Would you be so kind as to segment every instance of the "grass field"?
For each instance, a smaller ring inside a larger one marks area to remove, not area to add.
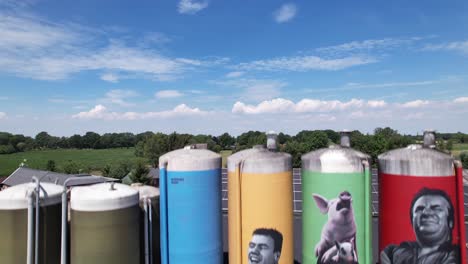
[[[227,157],[231,155],[232,153],[232,151],[230,150],[224,150],[220,152],[220,153],[222,157],[222,167],[225,168],[227,167]]]
[[[453,145],[452,153],[455,157],[459,157],[460,153],[465,151],[468,152],[468,143],[458,143]]]
[[[78,164],[85,172],[92,171],[98,171],[108,164],[112,165],[122,161],[128,161],[133,162],[140,158],[134,156],[134,148],[118,148],[114,149],[103,149],[101,150],[87,149],[82,150],[74,149],[40,150],[0,155],[0,177],[10,175],[19,165],[26,158],[28,167],[39,169],[45,169],[48,160],[54,160],[58,168],[62,167],[67,162],[71,160]],[[466,151],[468,152],[468,143],[463,144],[454,144],[452,152],[453,155],[458,158],[461,152]],[[227,157],[233,153],[229,150],[225,150],[220,153],[222,156],[222,165],[224,169],[227,164]]]
[[[104,149],[100,150],[88,149],[81,150],[75,149],[40,150],[9,154],[0,155],[0,176],[9,176],[25,158],[29,167],[39,169],[45,169],[48,160],[54,160],[58,169],[70,160],[78,164],[85,172],[99,170],[103,168],[107,164],[111,165],[123,161],[134,161],[140,159],[134,155],[134,148],[118,148],[114,149]]]

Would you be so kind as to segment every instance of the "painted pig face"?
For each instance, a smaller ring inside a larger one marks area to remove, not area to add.
[[[338,198],[333,198],[335,199],[328,200],[322,196],[317,194],[313,194],[313,197],[319,209],[322,214],[328,214],[329,218],[332,219],[348,215],[352,210],[352,199],[351,195],[348,191],[344,191],[339,194]]]

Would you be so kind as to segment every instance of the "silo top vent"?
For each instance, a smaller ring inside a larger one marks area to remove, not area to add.
[[[426,148],[432,148],[432,149],[436,147],[436,143],[435,132],[434,130],[425,130],[423,136],[423,147]]]
[[[340,133],[341,137],[340,138],[340,145],[343,147],[349,148],[351,146],[350,141],[350,137],[351,131],[346,130],[342,130]]]
[[[271,151],[276,151],[277,149],[277,135],[274,131],[270,131],[266,133],[267,137],[267,149]]]

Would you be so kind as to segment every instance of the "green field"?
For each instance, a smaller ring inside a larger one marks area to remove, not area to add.
[[[452,154],[453,155],[458,158],[461,152],[468,152],[468,143],[458,143],[453,145],[453,148],[451,152]]]
[[[232,151],[230,150],[224,150],[220,152],[220,153],[222,157],[222,167],[225,168],[227,167],[227,157],[231,155],[232,153]]]
[[[0,176],[8,176],[15,170],[24,159],[26,158],[28,167],[39,169],[45,169],[48,160],[54,160],[59,169],[66,163],[71,160],[79,165],[83,172],[97,171],[104,167],[107,163],[111,165],[123,161],[134,161],[140,159],[134,155],[134,148],[117,148],[115,149],[102,149],[98,150],[92,149],[86,149],[82,150],[76,149],[37,150],[10,154],[4,154],[0,155]]]
[[[95,171],[95,174],[107,164],[112,165],[124,161],[134,162],[139,158],[134,155],[134,148],[117,148],[115,149],[101,149],[103,150],[87,149],[82,150],[74,149],[38,150],[9,154],[4,154],[0,155],[0,177],[10,175],[19,165],[26,158],[28,167],[39,169],[45,169],[48,160],[54,160],[59,169],[70,160],[78,164],[81,169],[85,172]],[[463,144],[454,144],[452,153],[457,159],[461,152],[466,151],[468,152],[468,143]],[[221,151],[223,168],[227,167],[226,166],[227,157],[233,153],[229,150]]]

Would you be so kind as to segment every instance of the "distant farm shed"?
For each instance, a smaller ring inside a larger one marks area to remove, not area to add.
[[[11,174],[11,175],[4,180],[2,184],[9,187],[25,183],[31,182],[33,177],[35,176],[41,180],[41,182],[54,183],[61,185],[69,178],[74,177],[93,176],[97,179],[102,176],[98,176],[86,174],[66,174],[48,171],[33,169],[26,167],[20,167]],[[92,178],[87,178],[87,180],[81,181],[80,180],[79,185],[86,185],[91,184],[97,182]],[[106,181],[118,181],[117,179],[109,178],[104,177]]]
[[[159,169],[151,167],[147,176],[150,180],[151,178],[151,185],[158,187],[159,187]],[[122,179],[122,183],[129,185],[131,185],[133,182],[130,177],[130,173],[123,178]]]

